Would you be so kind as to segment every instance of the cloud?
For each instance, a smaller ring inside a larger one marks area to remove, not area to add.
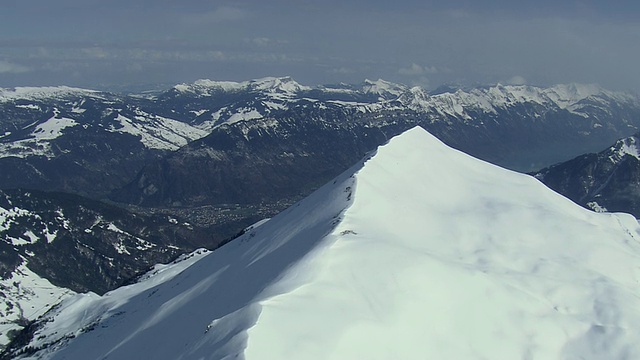
[[[510,85],[523,85],[527,84],[527,82],[525,78],[521,76],[517,75],[516,75],[507,80],[506,83]]]
[[[4,73],[15,74],[24,73],[29,71],[31,70],[27,67],[22,65],[16,64],[6,61],[0,60],[0,73]]]
[[[276,46],[285,45],[289,43],[287,40],[275,39],[274,39],[267,37],[256,37],[254,38],[245,38],[244,41],[245,43],[261,48],[265,48],[271,46],[271,47]]]
[[[434,74],[438,73],[438,69],[433,66],[429,67],[425,67],[417,64],[412,62],[411,66],[404,68],[399,68],[398,73],[402,75],[413,76],[430,74]]]
[[[335,74],[351,74],[356,72],[352,69],[345,67],[340,67],[338,68],[334,68],[327,71],[328,73]]]
[[[425,88],[429,88],[430,86],[430,81],[427,77],[423,76],[413,80],[411,83],[412,86],[417,86]]]
[[[82,49],[82,53],[89,57],[90,58],[101,59],[105,59],[109,57],[109,53],[104,49],[100,47],[89,47],[91,48],[86,48]]]
[[[140,72],[144,70],[143,66],[140,63],[136,62],[134,63],[130,63],[126,65],[126,70],[130,72]]]
[[[200,25],[201,24],[207,24],[234,21],[240,20],[246,18],[248,14],[244,10],[234,7],[226,6],[222,6],[211,11],[194,14],[185,15],[182,19],[184,23]]]
[[[266,37],[259,37],[248,40],[248,42],[258,46],[265,47],[271,44],[272,42],[272,40]]]

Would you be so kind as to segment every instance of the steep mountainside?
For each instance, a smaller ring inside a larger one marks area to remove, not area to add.
[[[612,146],[601,152],[582,155],[568,161],[541,170],[534,175],[548,186],[571,199],[581,205],[600,211],[628,212],[640,219],[640,153],[637,148],[640,143],[640,135],[636,134],[618,141]]]
[[[213,236],[201,229],[172,217],[161,215],[142,215],[129,212],[121,208],[69,194],[21,190],[0,190],[0,244],[2,260],[0,264],[0,277],[9,279],[19,266],[27,265],[30,270],[58,285],[77,291],[91,291],[102,293],[117,286],[156,263],[169,261],[179,255],[211,242]]]
[[[425,359],[634,359],[640,357],[640,338],[634,327],[640,320],[640,297],[638,263],[640,259],[640,227],[634,218],[625,214],[600,214],[589,211],[553,192],[532,177],[499,168],[452,149],[418,127],[403,134],[296,205],[229,244],[180,268],[163,267],[131,285],[102,296],[78,295],[69,298],[38,321],[3,353],[5,358],[62,359],[202,359],[369,359],[378,358]]]
[[[71,194],[14,189],[10,190],[0,190],[0,318],[0,348],[16,333],[65,297],[76,292],[90,291],[101,294],[122,285],[156,264],[170,261],[180,255],[201,247],[214,248],[230,235],[224,228],[205,229],[174,216],[133,213],[117,207]]]

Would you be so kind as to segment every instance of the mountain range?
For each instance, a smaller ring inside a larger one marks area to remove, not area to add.
[[[72,359],[197,359],[272,359],[295,358],[313,359],[394,358],[495,359],[534,358],[557,359],[631,359],[640,357],[640,342],[634,326],[640,319],[639,283],[640,225],[631,215],[592,212],[555,193],[531,176],[520,174],[473,158],[447,146],[419,127],[396,137],[305,199],[212,253],[199,253],[170,265],[157,267],[135,283],[100,296],[93,294],[71,295],[28,327],[4,352],[4,358]]]
[[[120,202],[150,206],[170,206],[188,204],[243,203],[242,194],[223,200],[214,189],[233,188],[239,178],[250,176],[249,172],[263,172],[272,188],[242,189],[258,195],[254,199],[265,199],[281,188],[291,189],[287,178],[268,173],[273,166],[293,172],[303,163],[316,170],[297,182],[304,186],[271,197],[296,196],[309,193],[302,188],[316,186],[331,178],[387,139],[413,126],[420,125],[450,145],[481,158],[513,169],[531,171],[607,146],[614,141],[637,131],[640,121],[640,102],[636,96],[608,91],[592,85],[560,85],[548,88],[528,86],[495,86],[468,89],[452,88],[430,94],[422,88],[393,84],[382,80],[366,82],[357,86],[342,85],[311,87],[300,85],[289,77],[260,79],[240,83],[203,80],[190,84],[182,84],[154,95],[121,95],[66,87],[5,89],[0,92],[0,160],[0,188],[18,187],[52,191],[64,191],[101,199],[109,197]],[[195,171],[190,183],[184,184],[185,172]],[[209,185],[197,175],[209,177],[218,183]],[[257,160],[239,164],[238,156]],[[330,163],[322,163],[328,158],[337,158]]]

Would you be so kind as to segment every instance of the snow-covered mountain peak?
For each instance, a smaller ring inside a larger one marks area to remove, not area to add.
[[[561,359],[572,358],[597,359],[640,358],[640,336],[632,329],[640,320],[640,275],[636,269],[640,256],[640,226],[632,216],[621,214],[595,214],[554,193],[532,177],[501,169],[448,147],[418,127],[392,139],[371,156],[291,208],[164,281],[116,290],[101,298],[74,297],[46,316],[29,345],[35,348],[55,342],[53,349],[36,354],[42,358],[165,358],[328,359],[385,358],[500,359],[529,358]]]
[[[555,85],[549,88],[549,90],[554,92],[563,98],[568,99],[572,99],[576,100],[599,94],[603,92],[603,89],[599,85],[595,84],[586,84],[571,83],[567,84],[561,84]]]
[[[252,80],[248,82],[248,86],[252,89],[257,90],[282,93],[293,94],[303,91],[311,90],[311,87],[301,85],[290,77],[267,77],[260,79]]]
[[[564,109],[565,108],[589,97],[604,94],[605,92],[602,88],[594,84],[577,84],[574,83],[570,84],[563,84],[555,85],[546,89],[543,91],[544,95]]]
[[[423,88],[418,86],[414,86],[409,89],[403,93],[398,97],[398,101],[404,105],[411,107],[427,107],[429,103],[431,97],[428,92]]]
[[[377,94],[383,99],[388,100],[395,99],[403,93],[407,91],[407,86],[399,84],[394,83],[380,79],[373,81],[366,78],[362,87],[363,92],[366,93]]]
[[[626,155],[632,156],[640,160],[640,138],[639,140],[640,133],[617,141],[609,150],[610,153],[609,158],[612,162],[617,163]]]

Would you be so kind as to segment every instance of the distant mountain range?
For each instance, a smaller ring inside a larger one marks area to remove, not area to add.
[[[5,359],[299,359],[528,359],[635,359],[640,357],[640,336],[633,326],[640,321],[640,298],[638,265],[640,224],[629,214],[600,214],[588,211],[552,191],[531,177],[494,166],[448,147],[418,126],[400,135],[292,207],[212,253],[195,253],[172,264],[156,267],[137,282],[100,296],[93,294],[70,295],[18,335],[1,356]]]
[[[191,84],[182,84],[156,95],[120,95],[65,87],[47,88],[21,88],[0,90],[0,188],[28,188],[71,192],[97,198],[109,196],[122,202],[147,205],[214,204],[220,201],[216,190],[237,185],[237,179],[264,172],[264,162],[291,173],[303,162],[316,171],[294,181],[302,186],[288,192],[287,196],[301,195],[336,174],[387,139],[413,126],[420,125],[453,146],[483,159],[519,170],[533,170],[606,146],[617,139],[634,133],[640,125],[640,102],[636,96],[585,85],[560,85],[548,88],[497,85],[483,88],[449,89],[432,94],[418,87],[411,88],[381,80],[354,85],[307,87],[285,77],[261,79],[238,83],[201,80]],[[242,188],[242,192],[253,191],[256,199],[281,198],[277,188],[291,188],[288,177],[280,184],[276,175],[268,180],[274,187],[258,191]],[[193,183],[184,184],[184,179],[192,170],[212,177],[216,183],[207,185],[192,174]],[[233,157],[261,154],[256,163],[239,164]],[[221,174],[219,168],[228,169],[230,160],[237,168]],[[247,200],[230,196],[229,201],[239,203]],[[303,141],[310,133],[316,140]],[[333,163],[321,163],[331,158]]]

